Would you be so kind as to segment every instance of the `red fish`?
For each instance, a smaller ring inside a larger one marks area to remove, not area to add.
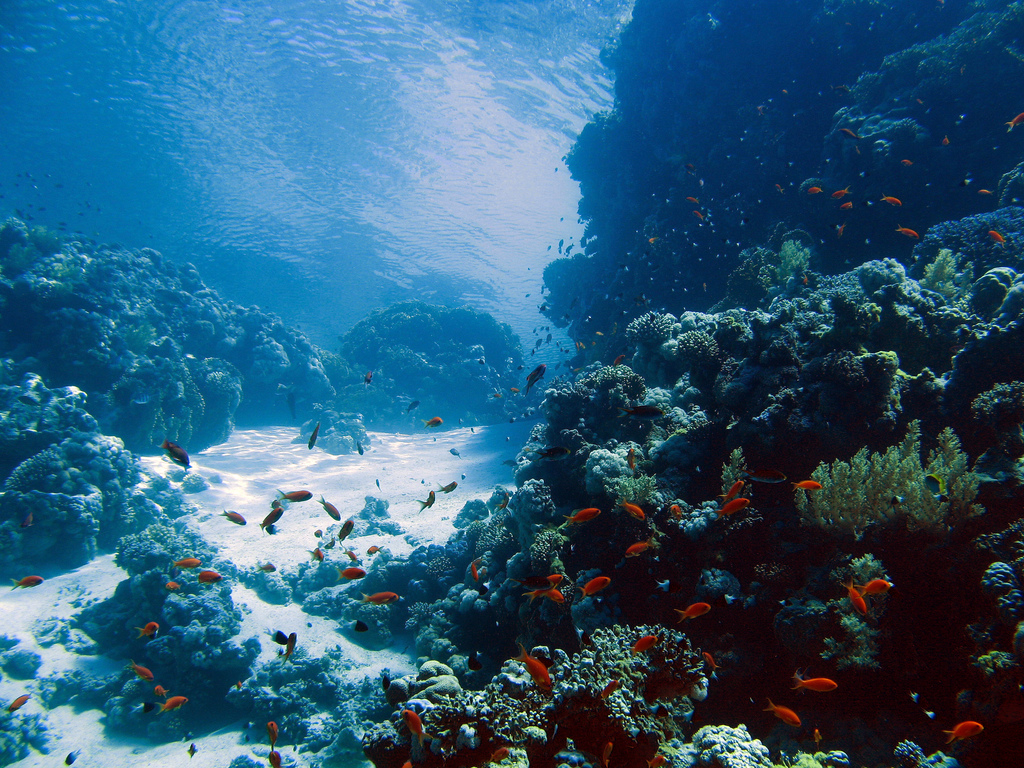
[[[30,694],[23,694],[15,699],[8,707],[7,710],[9,713],[17,710],[21,708],[30,698]]]
[[[719,519],[733,514],[747,507],[750,503],[750,499],[742,497],[732,500],[716,511]]]
[[[626,558],[634,557],[638,556],[647,550],[653,548],[657,548],[653,538],[636,543],[627,548],[625,555]]]
[[[355,567],[350,567],[343,569],[338,568],[339,578],[343,578],[349,580],[355,580],[363,578],[366,576],[366,571],[361,568]]]
[[[822,490],[822,484],[812,480],[805,480],[792,483],[794,489],[811,490]]]
[[[234,511],[225,511],[221,514],[234,524],[245,526],[247,522],[245,518],[240,514]]]
[[[140,678],[149,682],[153,681],[154,677],[153,673],[148,668],[135,664],[133,660],[130,663],[130,667],[136,674]]]
[[[297,633],[293,632],[288,635],[285,646],[284,659],[287,662],[293,653],[297,643]]]
[[[203,564],[200,559],[192,557],[188,558],[185,558],[175,562],[174,565],[180,568],[191,569],[199,567]]]
[[[527,395],[536,382],[544,376],[546,369],[546,364],[541,364],[528,375],[524,395]]]
[[[278,501],[297,502],[303,502],[312,499],[313,495],[309,490],[300,490],[288,492],[284,492],[278,489]]]
[[[943,733],[948,734],[947,743],[972,737],[980,733],[984,730],[984,726],[980,723],[975,721],[964,721],[954,726],[953,730],[943,730]]]
[[[885,202],[893,206],[898,207],[902,206],[901,200],[895,197],[891,196],[883,196],[880,200],[881,202]]]
[[[689,605],[685,610],[674,609],[679,615],[677,623],[698,617],[707,613],[711,610],[711,605],[704,602],[699,602]]]
[[[277,570],[275,565],[269,562],[264,564],[258,564],[259,569],[264,572],[274,572]]]
[[[883,579],[872,579],[867,584],[860,586],[854,586],[861,595],[869,595],[882,594],[886,592],[892,587],[891,583]]]
[[[604,576],[599,576],[592,579],[582,586],[578,587],[582,592],[585,597],[591,596],[597,592],[605,588],[611,583],[611,578]]]
[[[436,416],[424,421],[423,419],[424,425],[427,428],[433,428],[442,425],[443,421],[440,417]]]
[[[845,134],[857,140],[861,139],[861,137],[849,128],[843,128],[839,130]]]
[[[385,605],[395,602],[400,599],[399,595],[393,592],[385,591],[369,595],[363,594],[361,602],[366,602],[378,605]]]
[[[624,360],[626,356],[625,354],[621,354],[614,359],[613,363],[612,361],[612,366],[617,366],[621,364]]]
[[[369,555],[373,555],[380,551],[380,547],[376,545],[373,545],[367,549],[367,554]]]
[[[602,691],[600,695],[601,699],[607,699],[613,692],[619,688],[621,684],[619,680],[615,679],[608,683]]]
[[[853,208],[853,204],[851,201],[847,201],[840,205],[840,209],[844,210],[848,210]]]
[[[37,586],[45,581],[42,577],[35,575],[30,575],[18,580],[12,580],[14,583],[12,590],[20,587],[23,588],[28,588]]]
[[[575,510],[571,516],[564,516],[568,524],[585,522],[593,519],[601,513],[600,508],[584,508],[582,509]]]
[[[279,731],[278,726],[275,721],[269,721],[266,725],[269,740],[272,749],[274,749],[278,736]]]
[[[659,641],[658,635],[648,635],[638,639],[632,648],[631,655],[635,655],[647,651]]]
[[[322,506],[325,512],[333,519],[337,521],[341,519],[340,513],[334,505],[326,501],[322,494],[319,502]]]
[[[737,495],[743,488],[746,482],[742,480],[738,480],[734,482],[726,493],[722,495],[723,503],[727,503]]]
[[[155,620],[147,623],[144,627],[135,627],[139,632],[137,639],[145,636],[148,637],[152,637],[156,635],[159,630],[159,625]]]
[[[1003,235],[997,231],[991,229],[988,233],[989,237],[996,243],[1001,245],[1005,243],[1005,239]]]
[[[487,762],[489,763],[500,762],[506,758],[510,753],[510,749],[507,747],[498,747],[492,754]]]
[[[269,753],[268,758],[271,768],[281,768],[282,764],[282,758],[279,752],[275,750],[273,750]]]
[[[180,584],[176,582],[172,581],[168,581],[165,585],[165,589],[169,591],[176,591],[180,589]]]
[[[787,724],[798,728],[801,724],[799,716],[792,709],[782,706],[777,706],[768,698],[768,707],[763,711],[770,711],[779,719]]]
[[[704,221],[704,216],[701,212],[697,210],[693,210],[692,212],[694,216],[698,218],[700,221]]]
[[[834,690],[838,687],[834,681],[828,678],[802,678],[797,670],[793,676],[794,685],[791,687],[794,689],[804,689],[819,692],[826,692]]]
[[[682,510],[680,506],[676,504],[670,505],[669,511],[673,518],[678,520],[682,518]]]
[[[519,642],[520,654],[515,660],[522,662],[526,667],[537,686],[543,690],[550,691],[552,686],[551,679],[546,666],[538,659],[529,655],[523,645]]]
[[[1018,125],[1024,124],[1024,112],[1022,112],[1012,119],[1012,120],[1005,123],[1008,127],[1008,133],[1014,129]]]
[[[850,193],[850,187],[848,186],[847,188],[838,190],[832,193],[831,197],[834,199],[840,199],[846,195]]]
[[[846,584],[849,599],[855,610],[862,615],[867,615],[868,609],[866,602],[861,595],[859,591],[855,588],[851,578],[851,581]]]
[[[186,468],[190,468],[190,460],[188,454],[180,445],[165,439],[160,447],[167,452],[168,457],[175,463]]]
[[[215,583],[222,580],[222,576],[214,570],[204,570],[199,573],[197,578],[200,583]]]
[[[166,698],[168,693],[166,689],[161,685],[156,685],[154,688],[154,696],[161,698]]]
[[[178,709],[188,702],[188,698],[181,696],[174,696],[166,700],[161,707],[160,711],[161,713]]]
[[[824,190],[817,186],[812,186],[807,189],[807,194],[810,195],[820,194]]]
[[[272,509],[270,513],[263,520],[260,525],[261,529],[264,530],[274,525],[283,515],[283,507],[278,506]]]
[[[604,746],[602,753],[601,763],[603,768],[609,768],[609,760],[613,747],[613,741],[609,740]]]
[[[645,514],[642,508],[637,505],[621,500],[620,500],[619,505],[631,516],[636,519],[641,521],[645,519]]]
[[[898,226],[895,231],[903,235],[912,239],[919,239],[919,234],[915,231],[909,228]]]
[[[914,162],[908,159],[903,159],[899,162],[906,167],[912,166]]]
[[[528,596],[531,603],[535,597],[545,597],[559,604],[564,603],[564,595],[556,588],[552,586],[541,589],[538,589],[525,593],[524,596]]]
[[[312,560],[319,562],[323,562],[325,556],[323,551],[318,547],[313,550],[309,551]]]

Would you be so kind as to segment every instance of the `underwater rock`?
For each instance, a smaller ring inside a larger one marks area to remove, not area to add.
[[[693,734],[692,743],[699,751],[699,760],[701,764],[720,766],[722,768],[770,768],[774,765],[770,759],[768,749],[760,741],[751,737],[744,724],[735,728],[723,725],[717,726],[703,726]]]

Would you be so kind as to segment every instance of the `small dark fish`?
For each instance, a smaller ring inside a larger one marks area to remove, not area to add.
[[[665,412],[656,406],[646,405],[640,405],[630,408],[626,408],[619,406],[619,410],[623,412],[622,416],[629,416],[636,419],[647,420],[652,420],[660,418],[664,416]]]
[[[350,535],[354,528],[354,519],[348,519],[343,525],[339,532],[338,536],[338,540],[342,541],[349,535]]]
[[[375,482],[378,489],[379,490],[381,489],[379,479],[376,479]]]
[[[461,454],[460,453],[457,449],[453,448],[452,447],[449,451],[451,454],[457,457],[461,458]]]
[[[382,674],[381,682],[383,691],[386,692],[390,686],[391,682],[390,677],[386,674]]]
[[[741,472],[742,477],[758,482],[770,484],[776,484],[785,482],[787,478],[785,474],[777,470],[771,469],[759,469],[752,472]]]
[[[467,662],[468,668],[473,671],[479,671],[483,667],[482,663],[478,660],[475,650],[470,656]]]
[[[178,464],[183,467],[190,468],[190,462],[188,454],[180,445],[165,439],[160,447],[165,450],[168,456],[173,462]]]
[[[407,408],[407,413],[412,411],[414,409],[420,405],[420,401],[416,400],[412,400],[414,401],[410,402]]]
[[[340,513],[334,505],[326,501],[322,494],[319,502],[331,518],[337,521],[341,521]]]
[[[264,572],[274,572],[277,570],[275,565],[269,562],[264,564],[259,564],[258,567]]]
[[[318,529],[314,531],[314,536],[317,538],[321,538],[323,533],[322,529]]]
[[[364,450],[360,442],[356,440],[356,448],[359,455],[364,455]]]
[[[369,385],[372,381],[373,371],[368,371],[364,377],[364,386]]]
[[[312,450],[316,443],[317,438],[320,427],[320,422],[318,421],[309,439],[308,444],[308,449]]]
[[[75,750],[77,751],[70,752],[66,757],[64,761],[65,765],[73,765],[77,759],[80,753],[80,750]]]
[[[368,625],[364,622],[360,620],[356,620],[354,624],[353,628],[355,632],[365,632],[369,629]]]
[[[195,743],[191,743],[188,752],[190,759],[199,751]]]
[[[535,451],[540,458],[548,460],[556,460],[564,458],[571,454],[571,449],[561,446],[556,446]]]
[[[487,594],[489,590],[488,591],[488,587],[484,584],[480,584],[478,591],[481,596]]]
[[[530,390],[538,380],[542,378],[546,370],[546,364],[541,364],[528,375],[524,395],[528,395]],[[536,352],[535,348],[531,353]]]
[[[148,713],[154,710],[157,705],[153,702],[144,702],[142,705],[142,713]]]
[[[287,645],[288,641],[288,636],[280,630],[278,630],[274,633],[273,638],[274,642],[280,645]]]

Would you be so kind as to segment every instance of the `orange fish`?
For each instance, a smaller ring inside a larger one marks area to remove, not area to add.
[[[214,570],[204,570],[199,573],[197,578],[200,583],[215,583],[222,580],[222,576]]]
[[[443,424],[443,420],[439,417],[435,416],[427,420],[423,420],[424,426],[427,428],[433,428],[439,426]]]
[[[713,676],[718,667],[711,653],[704,651],[702,653],[702,657],[708,666]]]
[[[903,165],[907,167],[914,165],[912,161],[908,159],[903,159],[899,162]]]
[[[679,615],[677,623],[698,617],[707,613],[711,610],[711,605],[704,602],[699,602],[689,605],[685,610],[674,609]]]
[[[726,493],[721,495],[724,503],[728,502],[736,496],[743,488],[745,484],[745,480],[738,480],[734,482]]]
[[[534,681],[537,686],[546,691],[550,691],[552,686],[551,679],[546,666],[538,659],[529,655],[523,645],[519,642],[520,655],[514,658],[518,661],[523,662]]]
[[[902,202],[898,198],[891,196],[883,196],[879,201],[884,202],[896,207],[902,206]]]
[[[234,524],[245,526],[247,522],[244,517],[240,514],[236,512],[232,511],[225,511],[221,514]]]
[[[288,492],[284,492],[278,489],[278,500],[284,502],[302,502],[307,501],[313,498],[312,492],[305,490],[300,490]]]
[[[608,763],[613,747],[613,741],[609,740],[605,745],[603,749],[601,761],[603,768],[609,768]]]
[[[948,135],[944,136],[941,142],[942,146],[948,146],[950,142]]]
[[[319,562],[323,562],[324,558],[324,552],[318,547],[313,550],[309,551],[311,559]]]
[[[619,505],[630,515],[634,518],[641,521],[645,519],[645,513],[640,506],[621,500],[620,500]]]
[[[478,558],[471,562],[471,566],[470,569],[472,577],[474,581],[479,581],[480,576],[479,573],[478,566],[483,558]]]
[[[178,709],[189,701],[185,696],[175,696],[166,700],[159,711],[161,713]]]
[[[1005,238],[999,232],[991,229],[988,233],[989,237],[996,243],[1001,245],[1005,243]]]
[[[259,569],[264,572],[274,572],[277,570],[275,565],[269,562],[264,564],[258,564]]]
[[[393,603],[400,599],[398,594],[393,592],[385,591],[369,595],[363,594],[361,602],[367,602],[378,605],[383,605]]]
[[[577,587],[582,591],[584,597],[590,596],[605,588],[610,584],[611,580],[609,577],[603,576],[599,576],[592,579],[582,586]]]
[[[529,597],[531,603],[535,597],[546,597],[557,603],[564,603],[564,596],[561,591],[553,587],[546,587],[548,588],[537,589],[526,593],[523,595]]]
[[[634,470],[636,465],[636,457],[634,448],[631,447],[627,454],[627,464],[630,470]]]
[[[730,515],[747,507],[750,503],[750,499],[741,497],[731,500],[716,512],[719,519]]]
[[[273,526],[282,516],[284,511],[283,507],[277,506],[271,510],[271,511],[260,524],[261,529],[265,530],[269,527]]]
[[[420,509],[421,513],[425,508],[431,508],[436,500],[436,493],[432,490],[427,494],[427,499],[423,501],[417,500],[415,501],[420,505]]]
[[[45,580],[41,577],[36,575],[30,575],[18,580],[11,580],[15,583],[11,590],[21,587],[22,588],[28,588],[37,586]]]
[[[699,204],[699,200],[696,198],[692,196],[687,196],[685,199],[690,202],[691,202],[695,204]]]
[[[338,569],[339,576],[339,580],[342,578],[349,580],[354,580],[364,578],[366,575],[366,571],[357,567],[350,567],[345,569]]]
[[[832,193],[831,197],[835,199],[840,199],[846,195],[850,193],[850,187],[848,186],[847,188],[838,190]]]
[[[185,558],[174,563],[175,566],[186,569],[190,569],[198,567],[202,564],[200,560],[191,556],[190,558]]]
[[[846,224],[845,222],[837,228],[837,238],[841,238],[845,230]],[[805,285],[806,283],[806,275],[805,277]]]
[[[944,733],[948,734],[947,743],[972,737],[982,732],[985,728],[982,724],[975,721],[964,721],[954,726],[953,730],[943,730]]]
[[[627,548],[625,555],[626,558],[634,557],[638,556],[650,548],[657,548],[653,538],[636,543]]]
[[[275,750],[273,750],[269,753],[268,758],[271,768],[281,768],[282,764],[282,758],[279,752]],[[409,764],[411,767],[411,762]]]
[[[139,632],[137,639],[144,637],[142,636],[152,637],[156,635],[159,629],[159,624],[155,621],[151,621],[143,627],[135,627]]]
[[[667,764],[667,759],[664,755],[656,754],[652,759],[647,762],[649,768],[661,768]]]
[[[785,192],[784,188],[779,184],[777,183],[776,182],[775,186],[777,190],[780,194],[784,194]]]
[[[792,709],[782,706],[777,706],[768,698],[768,706],[764,711],[770,711],[779,719],[787,724],[798,728],[802,724],[799,717]]]
[[[635,655],[647,651],[659,641],[658,635],[647,635],[639,639],[632,648],[631,655]]]
[[[669,511],[673,518],[678,520],[682,518],[682,510],[680,506],[676,504],[670,505]]]
[[[803,480],[805,481],[793,482],[794,489],[811,490],[821,490],[823,486],[818,482],[811,480]]]
[[[919,239],[919,236],[917,232],[911,229],[899,226],[895,231],[913,239]]]
[[[332,504],[326,501],[325,497],[322,494],[319,502],[327,514],[333,519],[337,521],[341,521],[341,516],[339,510]]]
[[[654,244],[659,238],[656,236],[648,238],[648,243],[650,244]]]
[[[862,615],[867,615],[868,609],[866,602],[861,595],[859,591],[855,588],[851,578],[851,581],[846,584],[849,599],[855,610]]]
[[[852,201],[848,201],[843,203],[840,207],[840,209],[845,210],[847,210],[852,209],[853,205]]]
[[[994,193],[990,190],[986,189],[979,189],[978,188],[977,193],[981,195],[991,195]]]
[[[369,555],[373,555],[380,551],[380,547],[376,545],[373,545],[367,549],[367,554]]]
[[[562,581],[564,579],[564,575],[559,573],[549,575],[546,579],[550,587],[555,587],[559,585]]]
[[[815,743],[817,750],[822,740],[822,736],[819,730],[816,727],[813,734],[813,739]]]
[[[278,736],[279,731],[277,723],[273,721],[267,721],[266,727],[271,747],[271,749],[274,749]]]
[[[564,516],[568,524],[586,522],[598,516],[602,511],[598,508],[584,508],[582,509],[575,510],[571,516]]]
[[[704,221],[704,216],[701,212],[697,210],[693,210],[692,212],[694,216],[696,216],[700,221]]]
[[[133,660],[130,663],[130,667],[140,678],[149,682],[153,681],[154,677],[153,673],[148,668],[135,664]]]
[[[351,561],[356,562],[358,559],[355,553],[351,549],[347,549],[342,553],[348,556]]]
[[[29,694],[23,694],[15,699],[8,707],[7,710],[9,713],[15,711],[19,709],[29,700],[30,696]]]
[[[849,128],[843,128],[839,130],[845,134],[857,140],[861,139],[861,137]]]
[[[619,680],[615,679],[608,683],[602,691],[600,695],[601,699],[606,699],[619,688],[621,684]]]
[[[621,364],[627,355],[624,354],[618,355],[612,363],[613,367]]]
[[[154,688],[154,695],[160,698],[166,698],[168,691],[161,685],[156,685]]]
[[[1015,117],[1010,121],[1004,124],[1008,125],[1008,133],[1014,129],[1015,127],[1024,123],[1024,111]]]
[[[883,594],[891,588],[892,584],[883,579],[873,579],[864,585],[855,587],[861,595],[868,595]]]
[[[173,581],[169,581],[165,584],[165,588],[169,591],[176,591],[180,589],[180,584]]]
[[[834,690],[838,687],[834,681],[828,678],[802,678],[797,670],[793,676],[794,685],[791,687],[794,689],[804,689],[819,692],[826,692]]]

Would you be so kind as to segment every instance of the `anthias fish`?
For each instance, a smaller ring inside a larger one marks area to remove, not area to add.
[[[165,439],[161,445],[161,448],[166,451],[169,459],[175,463],[186,468],[190,468],[190,460],[187,452],[179,445],[169,440]]]

